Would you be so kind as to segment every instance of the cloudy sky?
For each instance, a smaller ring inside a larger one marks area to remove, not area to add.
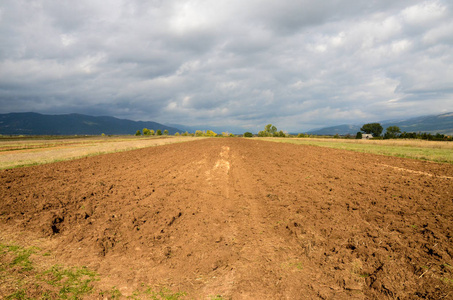
[[[38,0],[1,0],[0,5],[0,113],[32,111],[49,114],[77,113],[190,125],[224,126],[225,130],[241,128],[256,132],[269,123],[289,132],[302,132],[315,128],[348,123],[354,124],[453,111],[453,1],[381,0],[377,1],[349,0],[328,0],[322,1],[290,0],[192,0],[80,0],[76,1]]]

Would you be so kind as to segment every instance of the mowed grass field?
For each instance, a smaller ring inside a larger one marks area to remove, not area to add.
[[[305,145],[309,145],[355,151],[360,152],[415,159],[446,163],[453,163],[453,142],[417,140],[400,140],[396,139],[388,140],[366,140],[323,138],[258,138],[269,141]]]
[[[101,154],[124,151],[167,144],[183,142],[194,140],[194,137],[155,136],[149,137],[123,136],[100,136],[78,137],[74,136],[62,137],[51,136],[53,137],[0,137],[0,169],[5,169],[49,163],[74,159]]]

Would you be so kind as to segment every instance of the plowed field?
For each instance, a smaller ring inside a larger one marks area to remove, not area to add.
[[[115,286],[124,297],[131,295],[143,285],[183,292],[189,299],[256,299],[448,299],[453,297],[453,165],[442,164],[323,148],[275,143],[239,138],[218,138],[142,149],[32,167],[0,171],[0,236],[3,241],[12,240],[25,245],[36,245],[51,252],[55,261],[65,265],[85,266],[99,273],[100,281],[94,283],[97,290],[108,290]],[[0,296],[12,293],[6,288],[0,288]],[[100,295],[93,293],[90,297],[97,300]]]

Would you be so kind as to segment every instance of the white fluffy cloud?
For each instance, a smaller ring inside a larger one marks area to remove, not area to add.
[[[453,10],[449,1],[356,1],[249,1],[224,0],[214,1],[199,0],[151,1],[96,1],[4,0],[0,4],[0,114],[15,111],[34,111],[44,113],[68,113],[72,112],[191,125],[201,124],[257,131],[270,122],[287,131],[305,131],[312,128],[344,123],[354,123],[453,111]]]

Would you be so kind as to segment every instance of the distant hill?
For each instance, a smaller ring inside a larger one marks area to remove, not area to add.
[[[166,124],[166,126],[168,126],[180,129],[179,133],[186,132],[193,133],[197,130],[201,130],[201,129],[190,126],[188,126],[180,124]]]
[[[102,116],[98,117],[79,114],[47,115],[35,113],[9,113],[7,114],[0,114],[0,134],[5,135],[99,135],[103,133],[109,135],[114,135],[135,134],[136,131],[145,128],[156,130],[168,130],[170,135],[182,130],[154,122],[148,121],[135,121],[107,116]]]
[[[439,133],[449,135],[453,135],[453,112],[443,114],[423,116],[402,120],[390,120],[378,122],[383,126],[384,130],[390,126],[398,126],[402,132],[425,132],[434,134]],[[318,135],[333,135],[337,134],[344,135],[349,134],[354,135],[359,131],[363,124],[357,125],[341,125],[323,128],[310,131],[307,133]]]
[[[355,135],[360,129],[362,125],[357,125],[343,124],[345,125],[340,125],[313,130],[312,130],[306,133],[317,135],[333,135],[338,134],[340,135],[353,134]]]

